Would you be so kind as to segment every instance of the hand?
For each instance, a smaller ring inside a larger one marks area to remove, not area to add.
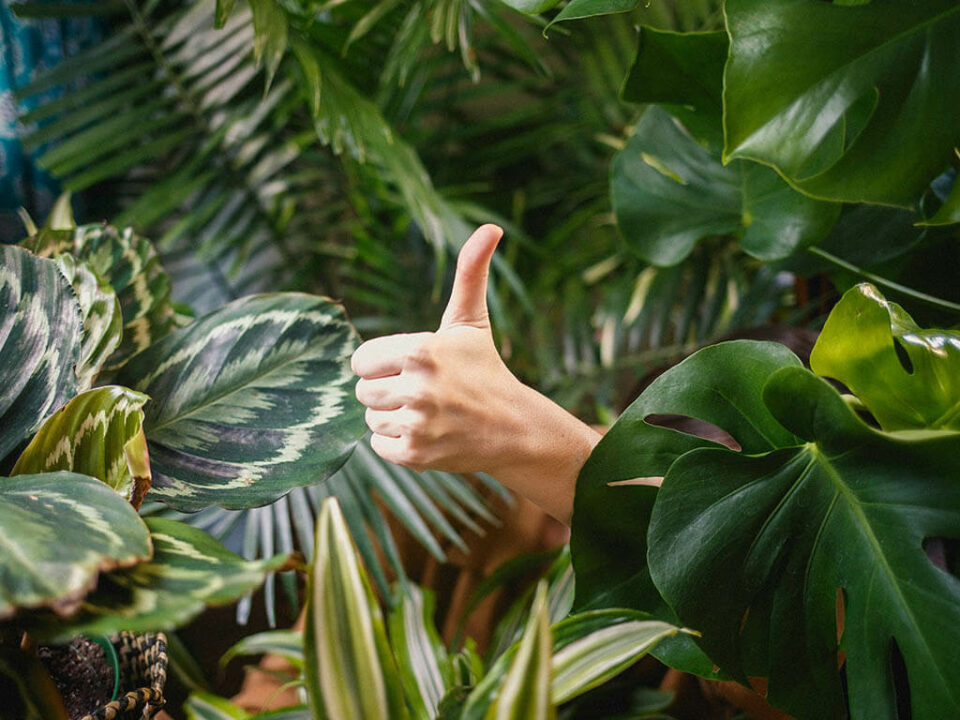
[[[489,264],[503,230],[493,225],[483,225],[470,237],[460,252],[451,296],[437,332],[394,335],[367,341],[352,355],[353,370],[361,377],[356,387],[357,398],[367,407],[366,420],[373,433],[370,445],[382,458],[417,470],[434,469],[455,472],[486,472],[527,497],[564,522],[569,522],[576,476],[600,435],[518,380],[504,364],[494,344],[486,301]]]

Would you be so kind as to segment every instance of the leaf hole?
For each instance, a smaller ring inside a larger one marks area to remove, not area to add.
[[[663,476],[650,476],[646,477],[641,477],[618,481],[608,482],[607,487],[630,486],[640,485],[644,486],[660,487],[663,480]]]
[[[901,365],[906,372],[912,375],[914,372],[914,366],[904,346],[898,339],[894,338],[893,340],[894,348]]]
[[[932,537],[924,539],[923,548],[929,560],[939,569],[955,577],[960,579],[960,540],[949,538],[942,538]]]
[[[741,451],[742,447],[731,435],[718,426],[699,419],[684,415],[676,414],[652,414],[644,417],[644,422],[650,425],[672,429],[682,433],[721,444],[735,451]]]
[[[891,643],[890,662],[896,700],[897,716],[899,720],[912,720],[910,688],[906,663],[896,641],[892,639]]]

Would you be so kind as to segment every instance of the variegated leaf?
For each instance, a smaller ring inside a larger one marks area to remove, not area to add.
[[[79,361],[76,367],[79,389],[84,390],[90,388],[100,370],[120,343],[122,337],[123,323],[120,305],[115,293],[110,285],[100,280],[86,264],[79,262],[69,254],[63,254],[58,257],[59,268],[76,294],[82,313],[83,334]]]
[[[246,508],[270,503],[296,487],[322,481],[342,465],[365,430],[360,405],[353,395],[354,378],[348,360],[356,344],[356,335],[339,306],[324,298],[294,293],[251,296],[234,302],[169,335],[129,361],[116,380],[148,394],[153,400],[146,408],[145,429],[150,451],[155,497],[178,509],[192,511],[214,504],[229,508]]]
[[[257,655],[268,653],[282,657],[298,668],[302,668],[304,655],[303,646],[304,641],[302,632],[291,630],[277,630],[258,633],[243,638],[229,649],[220,659],[220,665],[225,666],[233,659],[240,656]]]
[[[66,615],[74,611],[82,599],[96,584],[98,573],[134,564],[150,556],[151,546],[148,530],[133,508],[126,501],[97,479],[69,472],[56,472],[0,478],[0,619],[11,616],[17,608],[50,607],[57,615]]]
[[[304,647],[305,655],[305,678],[310,704],[316,717],[357,720],[403,719],[408,716],[398,680],[398,673],[389,649],[381,611],[362,566],[336,499],[328,498],[323,504],[317,525],[313,569],[310,577]]]
[[[660,641],[677,633],[680,629],[668,623],[651,619],[638,612],[614,609],[586,612],[567,618],[554,626],[553,670],[551,695],[555,704],[559,705],[609,680],[634,663]]]
[[[27,629],[46,642],[59,642],[78,634],[109,635],[121,630],[144,632],[173,629],[190,621],[208,605],[223,605],[233,602],[262,583],[266,574],[289,566],[291,558],[285,554],[257,561],[248,561],[229,550],[204,532],[179,522],[160,518],[146,518],[154,550],[153,557],[137,565],[102,576],[96,590],[85,598],[76,614],[66,622],[51,622],[49,617],[38,617]]]
[[[79,304],[56,262],[35,257],[25,250],[9,246],[0,246],[0,374],[0,460],[29,437],[50,413],[75,394],[78,387],[74,367],[79,362],[82,332],[82,323]]]
[[[67,470],[98,478],[114,489],[138,508],[151,483],[146,441],[142,429],[143,414],[142,407],[148,399],[145,395],[117,386],[108,386],[83,393],[69,402],[47,420],[20,456],[12,471],[12,475]]]
[[[127,358],[145,348],[168,333],[174,326],[175,314],[170,303],[170,279],[161,267],[159,259],[151,243],[128,228],[121,230],[108,225],[92,224],[78,227],[72,230],[42,230],[21,244],[41,256],[53,258],[65,252],[88,264],[98,276],[112,286],[120,302],[124,325],[122,342],[109,361],[109,368],[116,368]]]
[[[251,716],[240,708],[234,705],[230,701],[207,692],[193,692],[184,704],[183,708],[186,713],[187,720],[248,720]]]
[[[439,704],[452,684],[444,677],[443,668],[448,665],[446,650],[438,633],[433,619],[435,602],[432,592],[411,583],[395,589],[393,606],[388,618],[389,637],[400,672],[400,678],[413,717],[419,720],[432,720],[436,717]]]

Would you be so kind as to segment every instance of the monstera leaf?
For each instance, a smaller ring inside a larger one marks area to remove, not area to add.
[[[254,296],[235,301],[164,338],[127,362],[116,380],[151,396],[144,423],[150,453],[154,495],[176,509],[192,511],[214,504],[236,509],[268,504],[296,487],[322,481],[342,465],[365,430],[360,406],[353,396],[354,377],[348,360],[356,344],[356,335],[339,306],[324,298],[294,293]]]
[[[96,585],[98,573],[134,564],[151,556],[151,545],[147,529],[130,504],[99,480],[70,472],[57,472],[0,478],[0,547],[0,619],[8,617],[19,608],[48,607],[61,616],[74,611],[85,594]]]
[[[797,438],[777,423],[763,404],[761,390],[764,381],[781,367],[800,367],[800,361],[785,347],[775,343],[738,341],[706,347],[657,378],[621,416],[596,447],[578,476],[571,532],[571,549],[576,578],[575,609],[627,607],[648,612],[663,620],[676,623],[676,618],[652,583],[646,561],[648,548],[646,531],[658,488],[640,479],[663,477],[675,460],[692,449],[721,446],[715,441],[648,422],[666,414],[692,417],[722,429],[731,436],[745,453],[758,453],[798,443]],[[668,665],[709,677],[715,676],[712,664],[686,635],[682,634],[659,645],[654,654]]]
[[[611,170],[611,197],[618,224],[628,245],[644,259],[658,266],[673,266],[685,259],[699,240],[712,235],[737,235],[744,252],[764,260],[784,257],[825,237],[839,215],[840,205],[812,200],[794,191],[771,170],[754,163],[736,162],[724,167],[719,160],[695,140],[663,109],[653,107],[647,110],[625,147],[615,158]]]
[[[121,310],[117,297],[110,285],[101,281],[89,267],[66,253],[58,257],[60,270],[75,292],[82,314],[83,335],[78,363],[75,371],[80,389],[90,388],[101,369],[121,341],[123,325]]]
[[[34,432],[48,415],[76,393],[79,385],[73,368],[79,363],[83,330],[80,308],[68,283],[61,273],[56,262],[36,257],[24,250],[9,246],[0,246],[0,379],[0,459],[5,456]]]
[[[261,584],[267,572],[282,570],[290,564],[289,556],[280,555],[257,561],[248,561],[227,549],[204,532],[179,522],[160,518],[146,518],[154,550],[153,557],[132,567],[102,576],[96,590],[85,598],[76,614],[67,620],[54,622],[42,616],[31,620],[28,626],[29,632],[49,643],[67,641],[76,634],[109,635],[121,630],[144,632],[173,629],[190,621],[206,607],[231,603]]]
[[[955,89],[960,70],[960,6],[953,0],[873,0],[869,2],[817,2],[813,0],[729,0],[724,6],[731,43],[724,83],[726,158],[749,158],[775,167],[803,191],[817,197],[844,201],[913,206],[932,179],[948,166],[960,133],[960,96]]]
[[[123,319],[123,337],[119,347],[109,360],[109,367],[116,368],[126,359],[168,333],[174,325],[175,314],[170,303],[170,279],[161,267],[159,259],[151,243],[128,228],[121,230],[108,225],[93,224],[66,230],[45,229],[21,243],[39,256],[54,257],[67,253],[87,264],[101,280],[111,285],[119,300]]]
[[[960,332],[921,329],[899,305],[886,301],[873,285],[861,284],[849,290],[832,311],[811,355],[811,368],[820,375],[834,378],[845,384],[871,412],[885,430],[938,429],[960,430]]]
[[[960,485],[957,481],[960,432],[885,433],[866,426],[827,383],[803,368],[789,367],[772,374],[763,390],[764,402],[778,422],[802,439],[796,446],[758,455],[706,448],[687,453],[670,466],[653,509],[649,533],[649,565],[654,582],[684,622],[703,631],[702,646],[713,660],[736,677],[768,676],[768,700],[799,717],[839,718],[848,716],[837,652],[842,649],[851,718],[894,720],[907,696],[916,719],[960,716],[960,673],[955,658],[960,638],[960,581],[928,558],[923,545],[928,538],[960,538]],[[760,378],[740,377],[758,393]]]
[[[66,404],[45,423],[18,459],[12,471],[12,475],[66,470],[98,478],[118,492],[138,508],[150,485],[151,480],[146,441],[142,428],[143,413],[142,408],[148,397],[118,386],[108,386],[83,393]]]

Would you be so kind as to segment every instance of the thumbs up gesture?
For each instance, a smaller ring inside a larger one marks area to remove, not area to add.
[[[476,230],[460,250],[451,296],[437,331],[386,336],[363,343],[354,353],[351,366],[359,377],[355,395],[366,407],[366,421],[372,432],[371,446],[383,459],[418,470],[433,469],[455,472],[486,472],[527,497],[564,522],[569,522],[576,476],[600,435],[517,379],[505,366],[494,344],[486,301],[489,264],[503,231],[495,225],[485,225]]]

